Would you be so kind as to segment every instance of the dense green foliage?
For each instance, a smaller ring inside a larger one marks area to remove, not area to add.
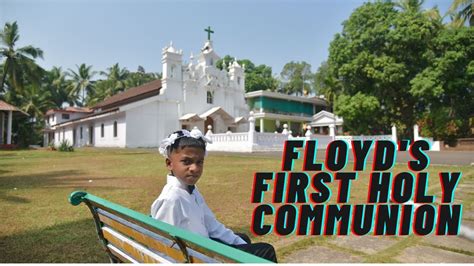
[[[240,66],[244,67],[245,77],[245,92],[248,92],[262,90],[269,90],[273,91],[277,90],[278,86],[278,80],[272,76],[272,68],[266,65],[262,64],[257,66],[251,61],[247,59],[237,60],[237,62]],[[228,67],[232,64],[235,59],[231,55],[227,55],[216,62],[216,67],[222,70],[224,67]]]
[[[472,70],[474,62],[473,29],[466,27],[447,27],[427,12],[420,9],[421,1],[401,1],[396,4],[389,2],[366,3],[354,11],[348,20],[344,22],[342,32],[336,35],[330,45],[328,62],[322,65],[315,77],[315,84],[330,100],[336,95],[335,112],[344,118],[344,128],[355,134],[373,134],[382,132],[389,133],[391,125],[396,125],[403,137],[410,137],[413,124],[419,123],[424,136],[430,136],[440,139],[445,139],[469,135],[469,118],[473,113],[473,83]]]

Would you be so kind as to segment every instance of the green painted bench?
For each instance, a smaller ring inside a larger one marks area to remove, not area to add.
[[[75,191],[69,197],[69,201],[74,207],[84,202],[91,211],[99,238],[112,262],[147,263],[220,263],[224,262],[243,263],[272,263],[264,259],[212,240],[157,220],[148,216],[82,191]]]

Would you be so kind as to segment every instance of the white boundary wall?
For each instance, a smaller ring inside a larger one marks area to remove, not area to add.
[[[284,129],[284,133],[263,133],[255,132],[253,128],[255,122],[253,117],[249,118],[250,128],[249,132],[239,133],[235,133],[229,132],[221,134],[213,134],[210,127],[206,135],[213,142],[207,145],[207,149],[210,151],[246,152],[275,151],[282,151],[286,140],[318,140],[318,149],[326,149],[327,145],[334,140],[344,140],[349,143],[354,140],[389,140],[398,145],[396,132],[396,128],[392,126],[392,134],[390,135],[353,136],[342,136],[320,135],[312,134],[309,128],[304,137],[292,137],[291,133]],[[433,142],[433,139],[421,138],[415,134],[415,140],[424,139],[430,142],[431,146],[431,151],[439,151],[439,142]],[[349,145],[350,150],[353,145]]]

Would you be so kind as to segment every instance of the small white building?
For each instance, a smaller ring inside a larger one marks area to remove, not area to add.
[[[131,88],[119,94],[115,95],[88,109],[73,108],[57,110],[49,110],[46,114],[46,124],[44,138],[45,145],[52,143],[58,145],[65,140],[77,147],[85,146],[104,147],[157,147],[162,139],[172,132],[178,129],[191,129],[197,126],[203,133],[210,125],[215,133],[248,131],[248,121],[249,109],[245,101],[245,81],[244,70],[236,61],[226,62],[224,70],[217,69],[215,64],[220,58],[214,51],[212,42],[207,40],[196,59],[191,55],[188,64],[183,64],[183,53],[171,44],[162,49],[163,80],[156,80],[138,87]]]

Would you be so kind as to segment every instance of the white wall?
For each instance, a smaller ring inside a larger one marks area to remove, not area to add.
[[[168,101],[161,99],[127,110],[126,113],[127,132],[126,147],[158,147],[161,140],[174,131],[180,129],[178,114],[178,104],[174,101]]]
[[[126,134],[125,113],[120,113],[113,115],[109,116],[95,120],[94,127],[94,147],[126,147]],[[117,137],[113,137],[113,127],[115,120],[117,123]],[[101,136],[101,125],[104,124],[104,137]]]

